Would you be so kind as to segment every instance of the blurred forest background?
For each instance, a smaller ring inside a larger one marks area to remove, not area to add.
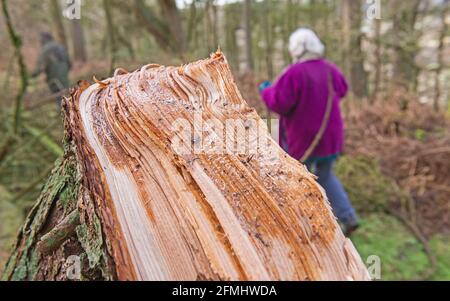
[[[80,19],[71,20],[63,16],[62,11],[69,1],[49,0],[2,0],[2,13],[0,19],[0,156],[0,270],[6,260],[17,231],[37,197],[56,159],[62,155],[62,119],[43,77],[32,79],[28,76],[34,68],[40,51],[39,32],[51,31],[56,40],[67,47],[73,64],[69,79],[73,85],[80,79],[105,78],[119,67],[131,70],[148,63],[177,65],[208,56],[219,47],[225,53],[244,98],[265,118],[267,113],[258,95],[257,86],[263,80],[273,80],[291,61],[287,49],[289,34],[303,25],[315,30],[327,46],[326,56],[343,70],[351,85],[351,93],[343,104],[346,126],[346,152],[338,162],[337,171],[362,219],[362,228],[351,238],[365,261],[372,254],[381,258],[381,276],[383,280],[416,279],[450,279],[450,241],[449,237],[450,187],[450,6],[449,0],[251,0],[237,1],[215,0],[99,0],[81,1]]]

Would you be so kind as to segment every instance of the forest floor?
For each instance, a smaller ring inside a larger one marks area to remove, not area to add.
[[[336,166],[336,172],[346,188],[361,218],[362,226],[351,238],[365,262],[372,255],[379,256],[381,263],[381,280],[450,279],[450,235],[449,217],[450,209],[450,119],[445,113],[435,113],[426,106],[419,104],[412,96],[391,94],[371,105],[353,100],[344,102],[343,110],[346,121],[346,150]],[[59,146],[62,139],[62,124],[54,102],[37,105],[39,97],[46,94],[45,86],[40,89],[31,87],[32,99],[26,99],[21,138],[14,142],[8,154],[0,163],[0,271],[4,264],[16,234],[27,212],[37,197],[48,173],[61,151]],[[245,99],[264,117],[266,113],[257,93],[255,81],[238,77],[238,84]],[[10,131],[12,110],[10,104],[2,103],[0,129],[3,133]],[[79,70],[78,74],[92,74],[90,70]],[[6,137],[2,134],[0,141],[2,146]],[[100,70],[102,66],[96,66],[93,70]]]

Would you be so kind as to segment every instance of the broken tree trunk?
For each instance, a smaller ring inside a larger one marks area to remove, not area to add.
[[[4,271],[3,279],[73,279],[73,260],[67,263],[67,258],[80,258],[79,279],[162,280],[325,280],[369,279],[367,271],[351,242],[344,237],[331,211],[323,191],[306,168],[283,152],[270,137],[264,123],[242,98],[234,82],[225,58],[219,51],[208,59],[180,67],[145,66],[131,74],[118,70],[112,78],[94,84],[80,83],[65,102],[65,155],[58,163],[21,230],[13,252]]]

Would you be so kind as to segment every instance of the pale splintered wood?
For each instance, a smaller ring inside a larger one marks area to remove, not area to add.
[[[344,237],[337,224],[324,193],[313,177],[302,165],[285,154],[270,137],[266,129],[258,131],[263,123],[253,109],[249,108],[237,89],[225,58],[220,52],[210,58],[180,67],[146,66],[132,73],[118,72],[112,78],[74,91],[69,108],[70,126],[79,130],[73,131],[80,158],[88,158],[91,163],[84,167],[85,181],[95,181],[96,190],[104,192],[104,197],[95,199],[102,211],[119,279],[168,280],[223,279],[232,280],[369,280],[366,268],[350,241]],[[221,152],[240,130],[246,133],[241,143],[248,147],[240,151]],[[189,141],[176,125],[181,121],[188,124],[192,131]],[[233,120],[234,131],[223,131],[227,120]],[[180,144],[198,151],[181,153],[177,148]],[[202,130],[202,121],[208,125],[206,133]],[[266,141],[265,147],[260,147],[259,141]],[[93,169],[102,176],[93,177]]]

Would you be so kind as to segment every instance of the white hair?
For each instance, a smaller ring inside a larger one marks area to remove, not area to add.
[[[325,47],[318,37],[315,32],[310,29],[306,28],[300,28],[291,34],[289,41],[289,51],[291,55],[294,60],[300,59],[301,57],[307,53],[310,53],[321,56],[324,55]]]

